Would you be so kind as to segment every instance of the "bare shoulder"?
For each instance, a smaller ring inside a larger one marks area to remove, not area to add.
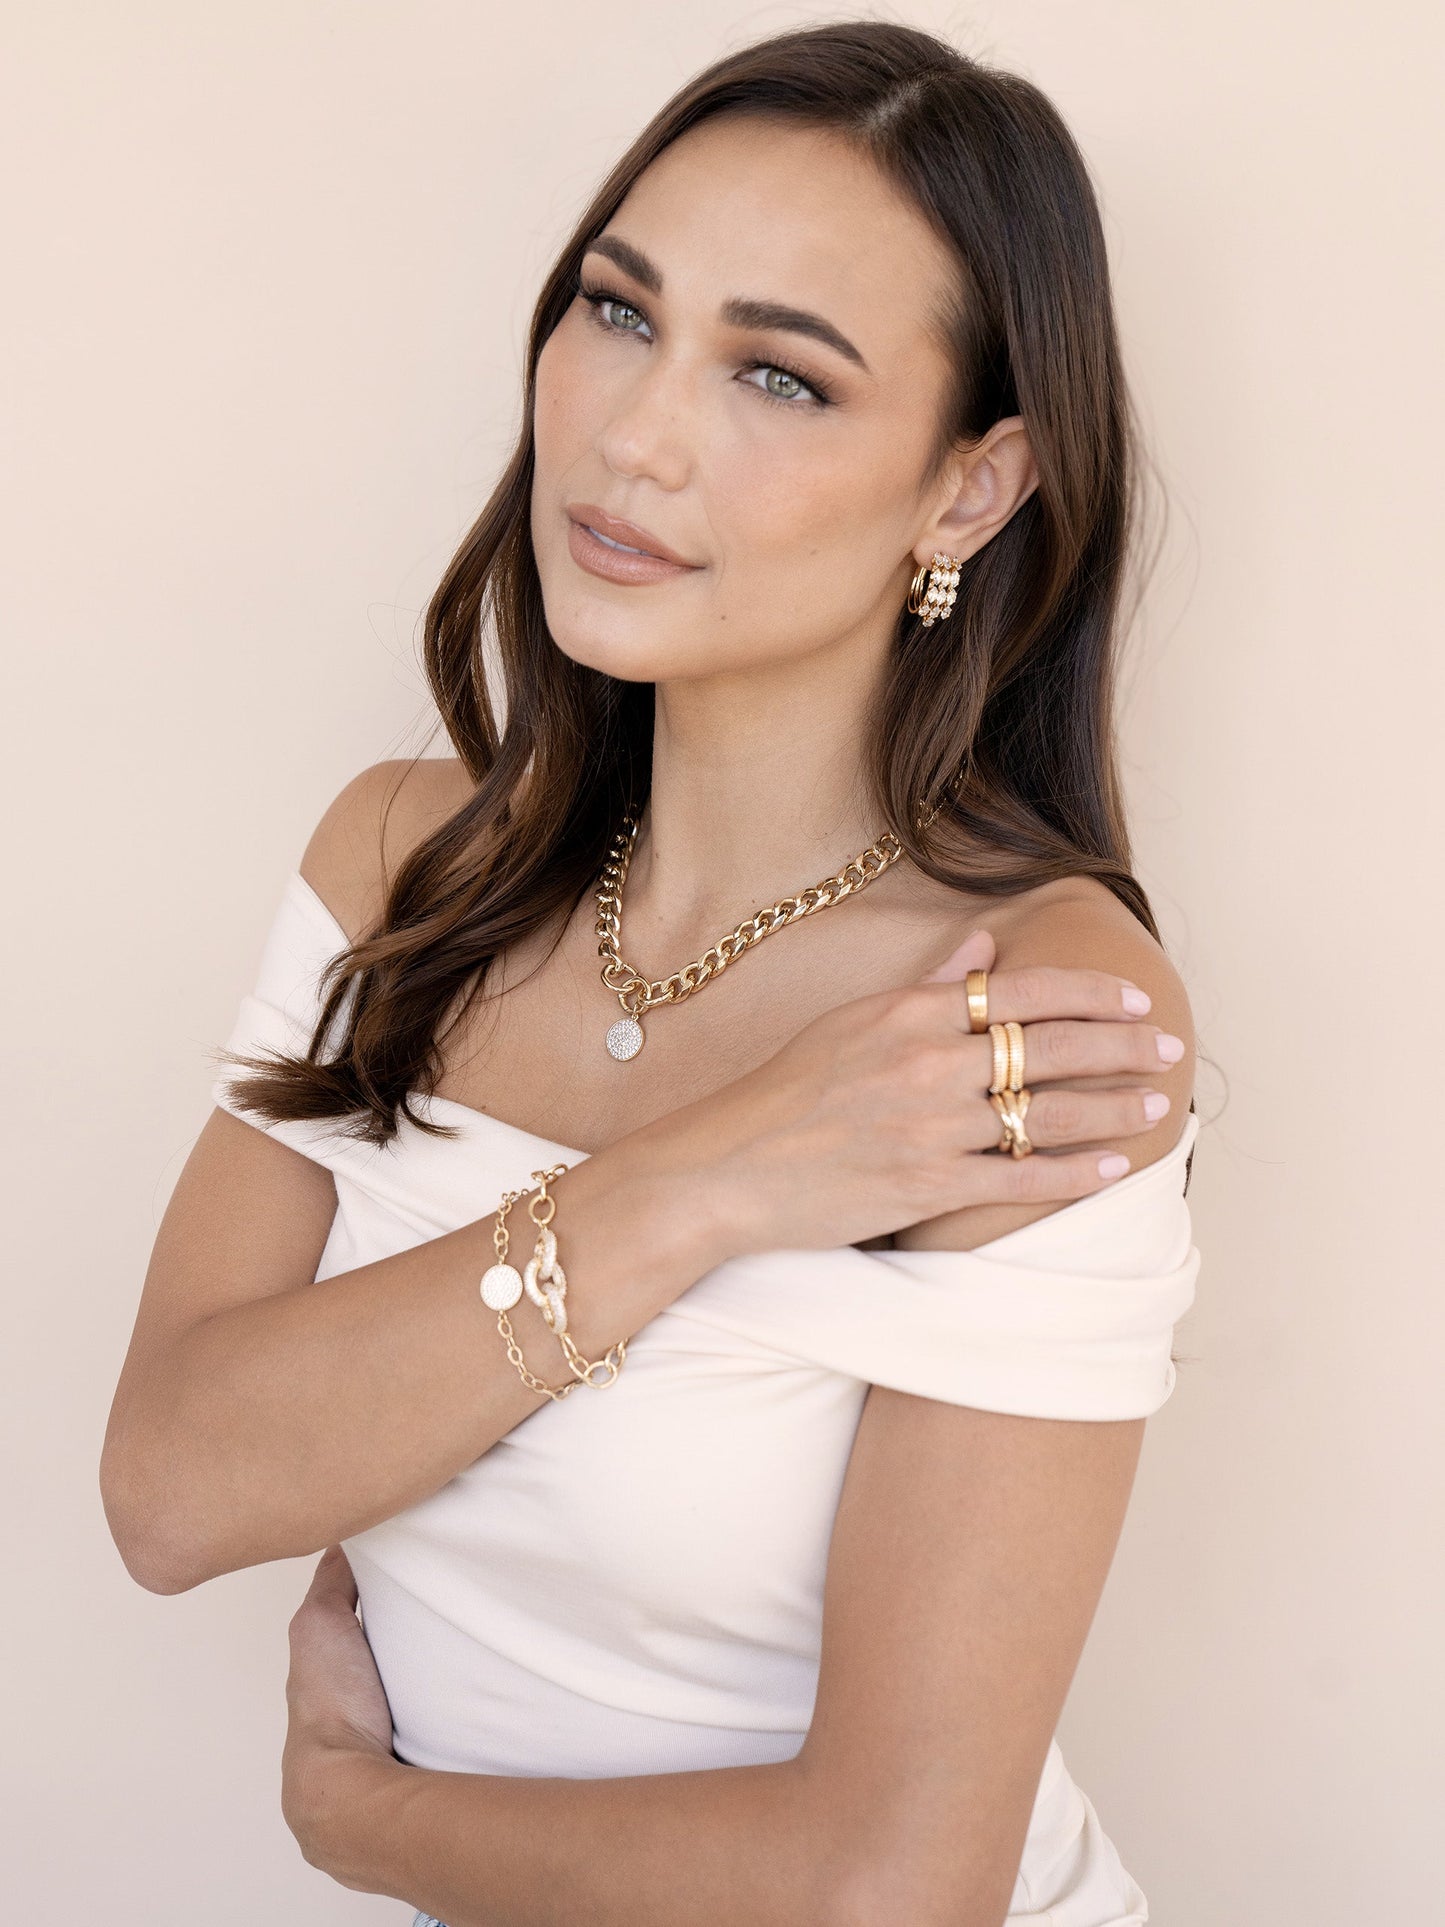
[[[1131,980],[1150,995],[1151,1009],[1139,1022],[1182,1037],[1186,1048],[1180,1062],[1143,1073],[1061,1079],[1061,1087],[1071,1089],[1149,1087],[1168,1093],[1172,1106],[1156,1126],[1117,1140],[1099,1139],[1092,1148],[1123,1151],[1133,1172],[1159,1160],[1175,1148],[1185,1128],[1195,1080],[1196,1038],[1189,998],[1181,977],[1162,946],[1108,887],[1091,878],[1072,878],[1031,891],[976,921],[996,937],[995,972],[1058,968],[1101,970]],[[897,1232],[895,1242],[899,1247],[972,1249],[1062,1207],[1060,1202],[979,1203]]]
[[[362,770],[343,787],[318,821],[297,867],[353,941],[374,921],[382,909],[389,880],[409,852],[464,804],[475,788],[469,773],[458,758],[422,758],[384,760]]]
[[[1162,1067],[1153,1081],[1176,1101],[1157,1132],[1133,1139],[1132,1162],[1137,1166],[1163,1154],[1180,1135],[1193,1088],[1196,1049],[1192,1012],[1185,985],[1167,952],[1113,891],[1093,877],[1076,877],[1029,894],[1019,901],[1017,911],[996,931],[996,969],[1019,970],[1039,966],[1103,970],[1130,979],[1149,994],[1152,1006],[1144,1021],[1183,1038],[1187,1050],[1177,1066]]]

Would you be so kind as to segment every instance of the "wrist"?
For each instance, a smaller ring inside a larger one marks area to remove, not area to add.
[[[747,1148],[747,1138],[731,1143],[733,1120],[743,1114],[706,1099],[638,1128],[567,1169],[553,1191],[557,1206],[554,1229],[568,1280],[568,1331],[582,1355],[598,1359],[621,1339],[628,1339],[678,1299],[703,1276],[730,1257],[769,1246],[766,1230],[760,1236],[750,1219],[758,1188],[747,1184],[739,1151]],[[520,1263],[531,1242],[531,1225],[521,1221],[522,1244],[509,1262]]]
[[[739,1249],[727,1185],[706,1141],[672,1113],[632,1133],[609,1148],[608,1188],[614,1187],[621,1220],[635,1227],[635,1242],[656,1278],[672,1282],[665,1298],[669,1301]]]
[[[638,1132],[628,1141],[636,1156],[664,1240],[691,1269],[694,1280],[728,1259],[772,1247],[773,1227],[766,1216],[767,1190],[755,1151],[758,1139],[757,1113],[741,1083],[736,1083],[661,1118]]]
[[[399,1816],[409,1783],[418,1770],[372,1750],[334,1748],[319,1753],[307,1776],[304,1828],[298,1829],[305,1858],[343,1886],[355,1891],[405,1898],[394,1883],[400,1874]]]

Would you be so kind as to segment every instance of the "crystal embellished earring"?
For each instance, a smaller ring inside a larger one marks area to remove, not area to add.
[[[909,612],[920,615],[925,626],[931,626],[934,621],[946,618],[954,606],[962,559],[942,552],[935,552],[930,566],[919,568],[911,584],[906,605]]]

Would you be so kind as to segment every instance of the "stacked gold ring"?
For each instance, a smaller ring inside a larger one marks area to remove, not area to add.
[[[1022,1024],[1010,1019],[1004,1024],[990,1024],[989,1033],[993,1046],[994,1076],[990,1086],[990,1101],[1003,1125],[1003,1135],[997,1149],[1009,1152],[1016,1158],[1030,1154],[1033,1149],[1025,1128],[1025,1118],[1032,1095],[1024,1088],[1025,1044]]]
[[[1018,1092],[1023,1088],[1024,1074],[1024,1036],[1022,1026],[1016,1021],[1011,1020],[1005,1023],[992,1023],[988,1028],[993,1045],[994,1061],[994,1075],[989,1087],[991,1094],[1005,1091]]]

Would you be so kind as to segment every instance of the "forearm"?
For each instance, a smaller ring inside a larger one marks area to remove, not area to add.
[[[799,1759],[773,1764],[604,1779],[518,1778],[426,1770],[370,1756],[349,1761],[333,1791],[317,1864],[354,1889],[383,1894],[424,1910],[450,1927],[557,1927],[560,1922],[586,1921],[589,1927],[791,1927],[834,1919],[834,1893],[843,1891],[836,1825]]]
[[[438,1489],[543,1403],[510,1364],[494,1313],[479,1300],[478,1281],[494,1259],[491,1201],[479,1185],[477,1221],[372,1264],[222,1311],[187,1330],[162,1357],[125,1429],[122,1508],[160,1590],[177,1590],[229,1570],[312,1552],[393,1515]],[[696,1138],[661,1121],[574,1165],[554,1186],[559,1256],[567,1272],[569,1328],[584,1357],[593,1358],[638,1331],[726,1254],[727,1226],[708,1172],[693,1155]],[[525,1295],[509,1315],[530,1369],[552,1387],[572,1379],[560,1345]],[[510,1213],[511,1259],[524,1266],[536,1234],[521,1202]],[[570,1398],[604,1397],[607,1392],[578,1385]]]

